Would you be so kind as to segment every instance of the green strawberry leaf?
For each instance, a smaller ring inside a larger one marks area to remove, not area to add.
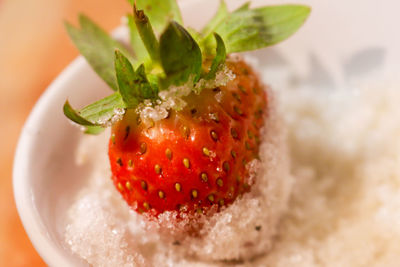
[[[203,29],[202,32],[204,39],[207,39],[214,31],[216,27],[224,21],[229,14],[229,12],[226,4],[224,0],[220,0],[220,5],[217,11],[217,12],[214,16],[207,24]]]
[[[154,76],[150,74],[148,76],[146,73],[144,64],[141,64],[137,69],[135,74],[134,81],[140,88],[141,95],[143,99],[147,99],[154,100],[158,99],[158,89],[157,76]],[[156,80],[153,83],[152,80]]]
[[[160,58],[159,51],[159,44],[157,39],[155,35],[151,24],[148,18],[143,11],[144,10],[137,10],[136,5],[134,5],[134,19],[136,26],[138,32],[145,47],[153,62],[154,63],[158,63]]]
[[[70,37],[80,52],[86,59],[88,62],[97,73],[114,91],[118,90],[117,82],[114,70],[114,50],[117,48],[124,52],[125,54],[129,55],[129,53],[121,44],[114,40],[103,30],[87,17],[82,14],[79,19],[81,29],[76,28],[67,22],[65,26]]]
[[[72,108],[67,99],[63,107],[63,111],[66,117],[67,117],[72,121],[80,125],[85,126],[98,126],[98,124],[88,121],[88,120],[79,114],[79,112]]]
[[[119,92],[122,98],[125,103],[127,108],[134,108],[145,99],[155,99],[157,96],[157,91],[154,90],[148,81],[145,73],[145,69],[143,64],[139,66],[138,70],[135,72],[130,62],[120,51],[116,50],[115,55],[115,68],[117,76],[119,88]]]
[[[250,2],[247,2],[245,3],[234,11],[234,12],[238,12],[248,10],[250,9]]]
[[[213,60],[210,70],[205,77],[205,79],[213,79],[216,77],[216,73],[225,62],[226,58],[226,49],[223,41],[221,37],[216,33],[214,33],[214,36],[216,40],[217,45],[216,50],[216,55]]]
[[[135,72],[130,62],[120,51],[116,50],[115,53],[115,69],[119,88],[119,92],[123,100],[129,109],[138,106],[140,99],[136,96],[140,95],[133,79]]]
[[[93,123],[89,121],[80,115],[78,111],[74,110],[70,105],[68,101],[66,101],[63,108],[64,114],[71,120],[80,125],[85,126],[85,130],[84,133],[89,134],[95,135],[99,134],[105,130],[105,128],[96,123]]]
[[[164,88],[170,85],[170,84],[181,85],[188,81],[190,77],[193,77],[195,83],[197,82],[200,76],[202,67],[202,56],[201,51],[198,45],[188,32],[180,25],[173,20],[161,36],[160,41],[160,54],[161,64],[167,77],[160,82]]]
[[[118,113],[121,113],[121,110],[126,108],[126,106],[122,99],[121,95],[117,92],[113,94],[95,102],[83,108],[79,112],[71,107],[68,101],[64,104],[63,112],[66,116],[73,121],[78,124],[84,126],[106,126],[109,121],[111,120],[114,115],[118,115]]]
[[[68,101],[65,102],[63,109],[65,116],[69,118],[72,121],[80,125],[85,126],[85,133],[90,134],[98,134],[102,132],[104,128],[108,126],[121,116],[124,114],[126,106],[120,94],[117,92],[113,94],[95,102],[85,107],[78,111],[72,108]]]
[[[126,105],[121,96],[118,92],[113,94],[95,102],[81,109],[79,112],[80,115],[87,120],[97,125],[107,126],[114,116],[119,114],[122,110],[126,108]]]
[[[93,135],[97,135],[104,131],[105,129],[104,127],[98,126],[87,126],[85,129],[84,133],[87,134]]]
[[[140,36],[137,28],[136,25],[133,15],[130,14],[127,16],[128,20],[128,25],[130,32],[130,43],[132,47],[135,54],[135,58],[140,62],[142,62],[148,60],[149,56]]]
[[[242,9],[231,14],[220,24],[214,29],[221,36],[225,42],[228,53],[254,50],[275,44],[287,38],[297,31],[304,22],[311,11],[309,7],[301,5],[281,5],[279,6],[271,6],[248,10]]]
[[[169,22],[169,21],[174,20],[180,23],[182,23],[181,13],[177,4],[176,0],[128,0],[132,6],[136,3],[137,8],[143,10],[149,18],[153,26],[156,33],[159,34],[163,31]]]

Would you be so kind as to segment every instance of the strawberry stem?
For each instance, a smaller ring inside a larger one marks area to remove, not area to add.
[[[143,10],[137,10],[136,3],[134,6],[134,19],[137,29],[142,40],[153,62],[153,64],[158,64],[160,61],[159,43],[156,37],[150,22],[148,18],[145,14]]]

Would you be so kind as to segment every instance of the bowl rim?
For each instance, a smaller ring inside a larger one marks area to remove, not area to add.
[[[44,261],[49,265],[66,266],[70,266],[70,260],[60,250],[54,243],[48,235],[34,204],[32,191],[30,187],[30,183],[25,182],[30,180],[29,163],[31,160],[31,152],[34,146],[35,136],[32,132],[34,132],[35,127],[48,110],[49,102],[59,94],[64,84],[68,82],[74,76],[85,68],[87,63],[83,57],[79,56],[62,71],[44,92],[34,106],[23,127],[18,142],[14,158],[13,171],[13,186],[14,198],[19,216],[26,232],[34,247]]]

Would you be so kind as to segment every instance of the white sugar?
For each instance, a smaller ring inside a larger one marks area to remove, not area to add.
[[[107,114],[97,119],[96,123],[100,124],[104,126],[109,127],[118,121],[122,119],[124,114],[125,114],[125,109],[121,108],[115,108],[113,111],[113,113]]]
[[[205,79],[200,79],[196,85],[194,89],[197,91],[199,91],[205,88],[213,88],[221,86],[225,86],[228,82],[234,79],[235,79],[236,75],[225,65],[223,65],[223,66],[216,74],[214,79],[207,80]]]
[[[289,128],[289,142],[292,152],[293,172],[296,177],[296,183],[290,205],[289,212],[282,222],[278,241],[269,257],[262,260],[263,265],[268,263],[274,266],[397,266],[400,253],[400,227],[399,222],[400,200],[400,107],[397,103],[400,98],[400,84],[382,84],[376,86],[366,84],[351,88],[337,90],[317,91],[311,88],[282,91],[282,108],[290,112],[285,113]]]
[[[266,125],[261,150],[261,161],[249,162],[247,166],[254,174],[248,178],[253,183],[252,191],[206,222],[202,232],[202,239],[181,235],[185,225],[177,225],[171,221],[172,213],[163,214],[161,223],[150,223],[129,209],[111,183],[106,151],[107,133],[99,137],[87,137],[83,140],[78,160],[82,164],[94,164],[94,168],[88,184],[78,194],[74,203],[68,211],[69,222],[65,232],[65,242],[75,254],[94,266],[229,266],[235,265],[250,266],[398,266],[400,251],[400,130],[400,84],[361,84],[348,88],[332,90],[287,84],[269,96],[278,95],[270,103],[275,106]],[[241,258],[246,259],[254,257],[253,261],[220,261]],[[287,71],[279,76],[287,77]],[[289,174],[289,160],[292,166]],[[283,114],[283,122],[278,115]]]
[[[127,225],[130,220],[129,213],[120,209],[113,208],[122,204],[118,194],[115,190],[111,190],[110,185],[101,179],[90,179],[89,184],[78,193],[75,204],[69,209],[67,215],[71,221],[67,226],[65,230],[65,239],[72,251],[94,266],[126,266],[145,265],[146,262],[142,255],[132,250],[133,244],[129,244]],[[88,135],[78,151],[77,164],[92,164],[94,158],[100,162],[107,161],[107,153],[103,154],[103,149],[97,145],[100,138]],[[107,164],[95,164],[92,173],[92,177],[99,177],[110,171]],[[106,142],[106,135],[103,135],[103,141]],[[107,261],[103,261],[106,257]]]
[[[160,100],[155,105],[148,100],[138,106],[137,111],[140,115],[142,121],[149,121],[147,120],[158,121],[163,119],[168,116],[168,111],[172,109],[176,110],[180,110],[184,108],[187,103],[183,99],[183,97],[188,96],[192,91],[199,92],[205,88],[213,88],[221,86],[225,86],[231,80],[235,79],[235,74],[225,65],[218,71],[217,71],[215,79],[208,80],[204,79],[200,79],[193,88],[193,83],[194,77],[189,78],[188,82],[180,86],[176,86],[172,85],[166,90],[160,91],[159,94]]]

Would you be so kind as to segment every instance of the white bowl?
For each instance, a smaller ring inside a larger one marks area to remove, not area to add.
[[[84,166],[77,166],[74,157],[76,148],[82,133],[65,118],[62,112],[63,103],[68,98],[73,105],[78,107],[111,93],[107,87],[90,68],[83,58],[79,57],[55,80],[42,96],[31,113],[23,129],[15,156],[14,171],[14,191],[17,207],[24,226],[34,246],[46,263],[51,266],[78,266],[87,265],[80,259],[71,253],[64,241],[63,232],[63,225],[64,212],[72,202],[74,195],[84,182],[89,170]],[[255,55],[271,68],[271,76],[266,79],[273,81],[273,86],[279,87],[279,78],[273,77],[274,69],[284,66],[290,66],[297,80],[312,86],[336,86],[346,84],[354,77],[368,76],[372,72],[378,72],[387,75],[399,75],[400,43],[395,27],[400,24],[397,12],[400,6],[399,1],[385,1],[385,4],[377,0],[332,1],[327,2],[313,1],[291,1],[298,3],[304,3],[312,6],[313,11],[307,23],[296,35],[276,47],[255,52]],[[181,4],[186,24],[195,27],[201,26],[214,13],[218,0],[185,0]],[[288,1],[260,1],[253,1],[254,5],[288,2]],[[229,2],[233,8],[245,1],[236,0]]]

